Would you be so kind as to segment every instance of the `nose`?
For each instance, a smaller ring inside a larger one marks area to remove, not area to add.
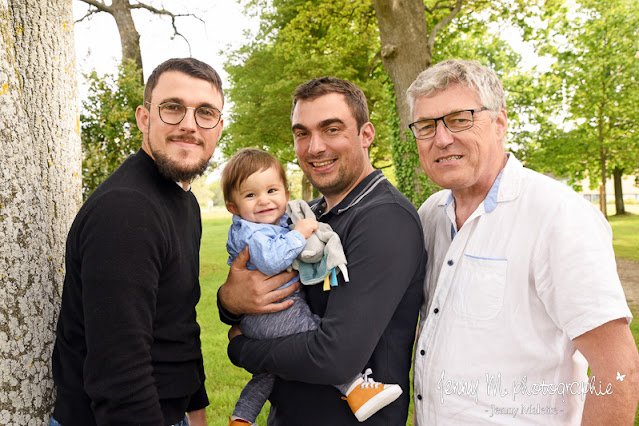
[[[264,205],[268,204],[269,200],[269,197],[266,195],[259,195],[257,201],[259,205]]]
[[[452,134],[449,130],[445,125],[443,120],[438,120],[436,124],[437,127],[435,136],[433,138],[433,145],[439,148],[444,148],[453,143],[454,140]]]
[[[316,155],[321,153],[325,151],[326,147],[322,138],[321,135],[313,134],[312,134],[310,138],[309,143],[308,153],[312,155]]]
[[[191,108],[187,108],[186,114],[182,120],[179,124],[181,130],[191,132],[195,132],[197,129],[197,124],[195,120],[195,109]]]

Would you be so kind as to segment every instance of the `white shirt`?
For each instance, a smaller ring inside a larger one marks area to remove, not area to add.
[[[419,210],[429,257],[414,368],[414,386],[416,425],[483,424],[579,424],[586,392],[607,391],[607,383],[588,382],[586,361],[571,340],[611,320],[631,317],[617,273],[611,240],[612,232],[605,218],[589,203],[565,185],[526,168],[512,154],[484,201],[457,232],[455,225],[455,202],[450,190],[441,191],[428,199]]]

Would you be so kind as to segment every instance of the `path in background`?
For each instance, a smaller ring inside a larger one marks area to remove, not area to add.
[[[617,258],[617,267],[620,279],[629,305],[635,317],[639,317],[639,262],[623,258]]]

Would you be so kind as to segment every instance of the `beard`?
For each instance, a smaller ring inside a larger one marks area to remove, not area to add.
[[[190,182],[195,178],[202,175],[208,168],[211,158],[207,159],[203,159],[193,164],[189,164],[182,162],[178,159],[171,158],[161,149],[157,149],[151,142],[151,127],[149,124],[148,143],[150,151],[161,175],[170,180],[182,182]],[[201,140],[191,136],[179,136],[180,139],[185,140],[202,145],[205,143]],[[165,144],[167,144],[176,137],[168,136]]]
[[[195,178],[202,175],[208,168],[210,160],[202,160],[198,163],[187,166],[177,161],[170,158],[162,151],[155,151],[151,149],[154,158],[159,171],[164,177],[175,181],[186,182],[190,182]]]
[[[350,188],[362,172],[363,168],[362,166],[356,163],[349,163],[348,165],[340,164],[336,174],[331,178],[324,176],[313,176],[312,171],[312,167],[306,172],[303,167],[302,169],[305,175],[313,186],[324,196],[332,196],[342,194]],[[310,160],[308,161],[320,162],[325,159],[319,158]]]

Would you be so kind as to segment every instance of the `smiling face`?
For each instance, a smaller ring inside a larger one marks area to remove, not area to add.
[[[338,203],[360,182],[373,171],[368,156],[368,148],[373,141],[375,132],[371,123],[367,122],[359,130],[355,118],[342,93],[330,93],[310,100],[298,100],[292,114],[292,128],[296,154],[303,172],[311,182],[324,196],[330,208]]]
[[[416,141],[422,168],[433,181],[444,188],[451,189],[456,198],[467,195],[485,197],[505,163],[505,156],[502,142],[505,136],[507,128],[506,112],[502,109],[495,119],[491,119],[490,111],[475,112],[473,128],[455,134],[449,131],[440,119],[437,123],[436,137]],[[457,111],[482,108],[479,96],[470,88],[460,84],[454,84],[443,90],[436,92],[430,96],[419,97],[415,102],[413,110],[413,121],[440,117]]]
[[[223,120],[214,129],[202,129],[195,123],[194,109],[188,109],[185,118],[178,124],[166,124],[160,119],[158,105],[167,102],[179,103],[187,107],[197,108],[201,106],[214,107],[221,111],[223,106],[222,96],[216,88],[208,81],[190,76],[178,71],[168,71],[161,74],[151,96],[151,105],[139,106],[136,111],[137,126],[143,133],[143,150],[154,159],[160,170],[166,177],[186,183],[205,171],[222,132]]]
[[[243,219],[255,223],[278,224],[280,217],[284,215],[289,197],[289,192],[283,182],[279,171],[274,167],[270,167],[265,170],[258,171],[248,176],[232,193],[232,200],[226,203],[227,210],[233,214],[240,216]]]

